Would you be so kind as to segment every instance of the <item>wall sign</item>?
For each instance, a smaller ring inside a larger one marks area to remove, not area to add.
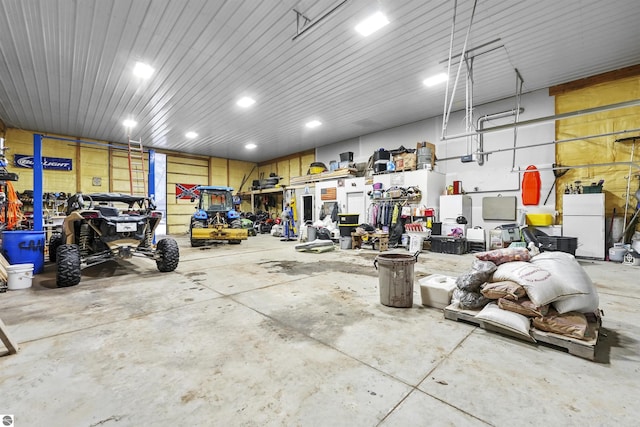
[[[321,200],[336,200],[337,198],[337,188],[335,187],[331,187],[329,188],[325,188],[321,189]]]
[[[64,170],[68,171],[72,170],[72,159],[67,158],[47,157],[42,157],[42,161],[43,169]],[[34,164],[34,160],[32,155],[28,155],[14,154],[14,165],[18,167],[29,168],[33,169]]]
[[[185,199],[198,198],[200,194],[196,188],[199,184],[183,184],[175,183],[175,189],[176,199]]]

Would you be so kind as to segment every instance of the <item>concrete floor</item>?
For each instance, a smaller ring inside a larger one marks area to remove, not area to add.
[[[640,268],[605,262],[582,262],[598,287],[604,316],[596,363],[549,347],[527,343],[466,324],[445,319],[441,310],[421,306],[418,285],[411,309],[390,308],[379,304],[378,277],[372,263],[377,253],[369,250],[338,250],[319,254],[294,251],[295,243],[260,234],[239,245],[218,245],[203,249],[190,247],[185,236],[178,236],[182,259],[175,273],[158,273],[154,262],[143,258],[98,266],[84,271],[82,283],[72,288],[56,289],[53,264],[34,279],[33,288],[0,294],[0,316],[22,348],[18,354],[0,357],[0,414],[14,414],[16,426],[141,426],[145,425],[234,426],[327,426],[490,425],[635,426],[640,418],[638,386],[640,377]],[[437,273],[455,276],[469,269],[474,257],[422,252],[415,267],[416,277]]]

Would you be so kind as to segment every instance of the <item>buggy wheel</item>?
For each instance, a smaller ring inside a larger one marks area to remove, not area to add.
[[[164,238],[159,241],[156,248],[156,253],[158,257],[156,260],[158,270],[162,272],[169,272],[173,271],[177,268],[179,260],[179,248],[177,242],[171,238]]]
[[[81,279],[81,264],[79,246],[72,244],[62,244],[58,246],[56,253],[57,265],[56,282],[59,287],[67,287],[77,285]]]
[[[62,236],[59,234],[54,234],[50,237],[49,242],[49,261],[52,262],[56,262],[56,255],[57,249],[63,242]]]
[[[231,244],[241,244],[241,240],[229,240],[228,243]]]

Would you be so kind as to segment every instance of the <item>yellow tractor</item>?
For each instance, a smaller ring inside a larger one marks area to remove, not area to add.
[[[238,212],[234,209],[233,204],[232,188],[223,186],[198,186],[196,189],[199,194],[196,210],[191,219],[190,228],[190,238],[192,247],[202,246],[208,243],[226,241],[231,244],[239,244],[248,238],[248,230],[242,227]]]

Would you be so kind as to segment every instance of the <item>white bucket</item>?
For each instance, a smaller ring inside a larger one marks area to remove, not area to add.
[[[414,234],[410,234],[410,241],[409,252],[412,253],[421,252],[423,247],[424,237],[424,236]]]
[[[25,264],[17,264],[11,265],[7,267],[7,274],[8,278],[7,282],[7,286],[9,290],[15,290],[28,288],[32,286],[33,270],[34,264],[30,263]]]

